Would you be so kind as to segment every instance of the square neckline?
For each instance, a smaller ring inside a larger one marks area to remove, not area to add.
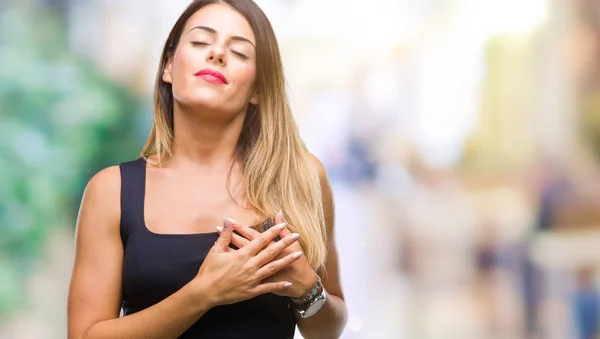
[[[141,219],[143,227],[146,233],[148,233],[154,236],[163,237],[187,237],[210,236],[221,235],[216,231],[208,232],[186,233],[159,233],[155,232],[148,228],[146,221],[145,215],[146,197],[147,169],[148,163],[145,156],[138,158],[142,164],[143,172],[143,177],[141,210]],[[260,225],[264,225],[270,220],[268,219],[263,222],[259,224],[250,226],[248,227],[255,229]]]
[[[219,235],[218,231],[208,232],[186,233],[160,233],[150,230],[147,225],[145,216],[146,198],[147,170],[148,164],[146,158],[142,156],[141,159],[140,157],[143,167],[143,180],[142,201],[141,205],[142,207],[142,221],[143,227],[146,232],[154,236],[165,237],[179,237],[210,236]]]

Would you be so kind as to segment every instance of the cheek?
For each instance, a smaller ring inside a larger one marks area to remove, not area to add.
[[[198,65],[197,60],[202,57],[199,53],[185,46],[181,46],[177,51],[175,55],[171,70],[172,78],[172,84],[173,94],[176,99],[186,100],[186,98],[190,95],[189,91],[193,90],[193,80],[195,80],[193,74],[198,70],[194,68]]]
[[[204,57],[201,52],[186,48],[177,51],[171,71],[172,77],[172,88],[174,99],[177,101],[192,104],[206,105],[211,106],[215,105],[226,110],[235,111],[247,104],[254,91],[255,70],[255,66],[246,62],[230,59],[224,72],[228,77],[230,82],[228,86],[220,87],[205,83],[201,80],[193,76],[193,73],[204,66],[208,66],[203,60]]]
[[[244,66],[238,68],[235,73],[236,74],[235,83],[236,91],[241,95],[247,98],[251,95],[254,89],[255,74],[255,70],[253,66]]]

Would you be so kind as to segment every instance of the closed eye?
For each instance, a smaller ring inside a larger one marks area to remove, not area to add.
[[[245,60],[249,59],[249,57],[242,53],[236,51],[232,51],[232,53],[233,53],[241,58]]]
[[[190,43],[194,46],[207,46],[211,44],[201,41],[191,41]],[[245,60],[249,59],[249,57],[243,53],[232,50],[231,51],[232,53]]]

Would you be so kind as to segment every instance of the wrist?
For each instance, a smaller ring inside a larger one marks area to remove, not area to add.
[[[305,302],[313,297],[317,293],[316,289],[319,287],[320,277],[315,273],[312,274],[310,279],[306,281],[298,291],[291,296],[292,301],[296,303],[301,303]]]
[[[195,279],[183,287],[182,291],[189,303],[189,307],[190,307],[195,311],[201,313],[205,312],[214,307],[219,303],[214,297],[214,293],[209,292],[211,291],[210,287],[196,279]]]
[[[320,277],[317,276],[317,280],[313,287],[309,290],[306,294],[299,298],[291,298],[291,304],[297,313],[300,317],[305,319],[310,317],[317,313],[322,307],[325,303],[327,299],[327,294],[325,290],[321,281]]]
[[[306,280],[306,282],[302,284],[300,288],[292,293],[291,298],[295,300],[301,299],[309,295],[317,283],[319,278],[318,279],[318,274],[315,273],[311,274],[311,278]]]

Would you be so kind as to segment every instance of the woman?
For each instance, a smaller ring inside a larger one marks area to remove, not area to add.
[[[337,257],[333,236],[333,204],[330,186],[322,164],[307,151],[300,139],[286,100],[280,53],[272,27],[263,12],[250,0],[206,0],[193,2],[177,21],[165,44],[156,83],[154,123],[140,159],[102,170],[90,180],[84,194],[77,222],[76,252],[68,303],[68,338],[88,338],[293,338],[296,324],[304,338],[338,338],[345,325],[347,313],[339,280]],[[223,216],[231,216],[220,226]]]

